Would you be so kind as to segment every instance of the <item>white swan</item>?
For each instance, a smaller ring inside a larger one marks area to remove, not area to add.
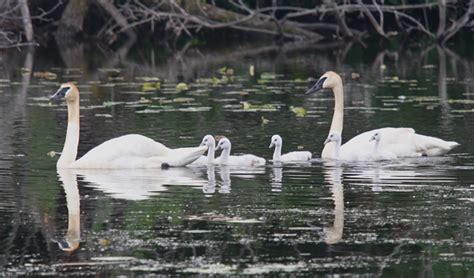
[[[215,138],[211,135],[205,135],[200,145],[201,146],[206,146],[207,148],[207,152],[208,152],[206,156],[201,156],[196,160],[190,164],[188,165],[190,166],[194,166],[209,165],[214,163],[215,155],[215,144],[216,146]]]
[[[73,83],[64,83],[59,89],[50,99],[56,99],[63,98],[66,100],[68,109],[68,122],[65,143],[60,157],[57,163],[57,168],[158,168],[164,165],[173,166],[184,166],[192,162],[201,156],[208,148],[204,146],[192,148],[186,148],[170,149],[162,144],[142,135],[132,134],[111,139],[94,148],[77,160],[76,159],[79,140],[80,126],[79,91]]]
[[[219,140],[216,150],[222,150],[221,155],[215,159],[215,164],[227,165],[238,166],[265,166],[265,159],[251,154],[248,154],[236,156],[230,155],[231,149],[231,144],[230,140],[224,137]]]
[[[381,139],[381,133],[378,131],[376,131],[369,140],[369,142],[374,141],[374,149],[373,153],[374,157],[374,160],[390,160],[398,158],[396,157],[398,156],[394,153],[386,150],[380,150],[380,147],[379,147]],[[412,152],[413,156],[421,156],[421,154],[417,153],[416,154],[415,148],[412,148]]]
[[[330,133],[327,138],[324,142],[324,145],[326,145],[332,142],[333,143],[334,143],[333,153],[330,158],[330,159],[334,159],[337,160],[342,159],[340,156],[341,143],[342,139],[340,134],[336,132],[332,132],[334,133]]]
[[[460,144],[452,141],[446,141],[434,137],[416,134],[414,130],[410,128],[392,128],[388,127],[377,130],[384,138],[379,147],[379,151],[388,151],[394,153],[399,157],[412,156],[413,152],[405,152],[405,150],[413,149],[420,155],[432,156],[443,155]],[[323,88],[327,88],[332,89],[335,97],[335,107],[329,134],[335,132],[342,134],[343,126],[344,102],[343,84],[340,76],[336,72],[329,71],[324,74],[311,89],[307,90],[306,94],[317,92]],[[370,155],[371,146],[369,140],[374,131],[369,131],[358,135],[347,142],[340,149],[341,155],[351,160],[373,160],[374,156]],[[321,156],[323,159],[328,158],[333,158],[335,143],[325,144]]]
[[[274,162],[279,161],[284,162],[288,162],[307,161],[311,160],[312,156],[311,152],[307,151],[295,151],[287,153],[282,155],[281,153],[282,149],[282,137],[279,135],[273,135],[271,139],[271,144],[270,142],[269,148],[275,147],[275,149],[273,155],[273,160]]]

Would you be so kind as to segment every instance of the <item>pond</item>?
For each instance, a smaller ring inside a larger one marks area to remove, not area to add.
[[[437,48],[399,53],[387,51],[369,53],[361,47],[309,46],[249,46],[218,50],[190,49],[170,55],[154,50],[97,54],[90,46],[78,45],[58,52],[42,50],[3,53],[0,86],[0,196],[0,268],[3,275],[62,275],[225,274],[270,274],[336,275],[474,277],[473,211],[474,171],[474,83],[471,60],[458,57],[453,51]],[[61,82],[76,80],[81,93],[81,131],[79,157],[104,140],[130,133],[142,134],[172,147],[197,146],[205,134],[228,136],[234,153],[252,153],[271,160],[270,137],[279,133],[284,139],[283,150],[310,150],[316,159],[306,164],[274,165],[270,162],[261,168],[191,167],[149,170],[56,170],[55,164],[64,142],[67,120],[65,103],[52,103],[49,99]],[[419,133],[457,141],[462,145],[443,157],[407,159],[374,163],[337,163],[318,159],[328,132],[333,110],[333,95],[327,91],[304,96],[305,90],[328,69],[343,74],[346,94],[345,105],[344,141],[366,130],[387,126],[415,128]],[[185,83],[189,90],[176,90],[179,82]]]

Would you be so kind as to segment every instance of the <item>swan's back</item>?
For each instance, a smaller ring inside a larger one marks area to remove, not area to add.
[[[73,163],[72,168],[155,168],[160,167],[165,163],[171,166],[184,166],[199,158],[207,149],[207,147],[182,148],[170,149],[162,144],[142,135],[131,134],[115,138],[107,141],[92,149],[77,161]]]
[[[80,164],[86,161],[111,161],[116,159],[126,157],[143,157],[164,156],[171,150],[162,144],[142,135],[134,134],[130,134],[108,140],[97,146],[92,149],[75,162]]]
[[[295,152],[290,152],[282,155],[281,157],[281,161],[286,162],[304,161],[308,161],[311,160],[312,156],[311,152],[307,151],[293,151]]]
[[[221,158],[221,157],[217,158],[215,161],[216,164],[221,164],[233,166],[251,166],[249,167],[264,166],[266,162],[265,158],[260,157],[250,154],[246,154],[242,155],[234,156],[236,155],[230,155],[225,163],[222,163]]]
[[[382,154],[393,154],[397,157],[416,157],[424,155],[432,156],[445,154],[453,148],[459,145],[455,142],[450,142],[434,137],[416,134],[414,129],[410,128],[396,128],[389,127],[368,131],[356,136],[341,146],[341,156],[345,157],[349,160],[373,160],[370,155],[373,150],[373,142],[368,142],[374,132],[379,132],[382,138],[379,145],[379,152]]]

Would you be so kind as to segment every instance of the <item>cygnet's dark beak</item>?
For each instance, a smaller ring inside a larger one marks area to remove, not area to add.
[[[314,86],[305,92],[305,94],[309,94],[314,93],[322,89],[324,83],[327,78],[328,77],[323,77],[319,79]]]
[[[330,142],[332,142],[330,138],[327,138],[324,142],[324,144],[326,144]]]

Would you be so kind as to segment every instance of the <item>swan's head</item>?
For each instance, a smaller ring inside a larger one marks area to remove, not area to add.
[[[231,148],[231,144],[230,140],[224,137],[220,139],[217,145],[216,151],[217,150],[224,150],[229,149]]]
[[[330,143],[331,142],[340,143],[341,139],[341,135],[339,133],[335,133],[336,132],[329,134],[329,135],[325,141],[324,144]]]
[[[271,144],[270,142],[269,148],[271,148],[275,146],[281,146],[282,144],[282,140],[281,136],[277,135],[273,135],[271,139]]]
[[[329,71],[327,72],[321,76],[314,86],[304,93],[307,94],[318,92],[319,90],[328,88],[331,89],[342,84],[342,79],[338,73],[331,71]]]
[[[206,147],[210,148],[215,146],[215,140],[213,136],[211,135],[205,135],[200,145],[201,146],[208,146]]]
[[[378,132],[375,132],[369,140],[369,142],[373,141],[376,140],[374,141],[379,142],[381,138],[380,132],[376,131]]]
[[[79,98],[79,91],[75,84],[71,83],[73,82],[69,82],[61,85],[54,95],[51,96],[50,99],[60,99],[64,98],[68,102],[73,102],[78,100]]]

